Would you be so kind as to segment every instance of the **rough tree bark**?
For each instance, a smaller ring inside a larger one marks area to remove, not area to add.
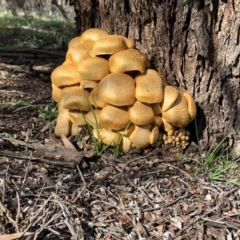
[[[90,27],[98,27],[112,34],[121,34],[133,40],[137,49],[146,54],[151,61],[152,66],[165,76],[169,84],[190,92],[194,97],[198,106],[197,124],[202,146],[206,149],[217,143],[224,136],[232,130],[234,134],[229,138],[230,143],[240,150],[240,64],[239,60],[240,54],[240,1],[230,0],[128,0],[70,0],[69,3],[74,6],[76,14],[76,21],[79,34]]]

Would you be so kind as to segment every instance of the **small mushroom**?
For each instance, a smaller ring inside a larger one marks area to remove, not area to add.
[[[97,94],[100,99],[105,102],[112,105],[117,106],[125,106],[132,105],[135,101],[135,82],[133,78],[126,74],[118,73],[111,73],[101,80],[97,88]]]
[[[88,80],[99,81],[107,75],[109,74],[109,66],[108,61],[102,58],[96,57],[91,57],[93,58],[88,58],[82,61],[78,66],[78,72],[81,78],[84,79]]]
[[[156,125],[152,130],[150,136],[150,141],[149,139],[151,145],[152,144],[153,144],[158,140],[159,136],[159,129]]]
[[[90,28],[83,32],[80,38],[81,38],[80,42],[86,42],[84,41],[90,40],[95,42],[100,38],[108,36],[108,33],[105,31],[98,28]]]
[[[158,115],[162,113],[162,111],[160,103],[155,103],[151,105],[154,113],[154,115]]]
[[[66,136],[68,136],[70,134],[71,130],[71,123],[68,116],[68,111],[66,110],[61,110],[58,115],[57,120],[56,118],[55,135],[57,136],[61,136],[62,134]]]
[[[69,49],[78,45],[82,43],[81,38],[79,35],[78,37],[76,37],[70,40],[70,42],[68,44],[68,49]]]
[[[121,36],[115,35],[107,35],[109,36],[99,38],[95,43],[93,49],[93,54],[94,56],[105,55],[111,55],[117,52],[127,49],[128,47],[125,41]]]
[[[99,115],[99,121],[102,127],[111,130],[118,130],[125,129],[129,122],[130,121],[128,112],[126,107],[118,107],[110,105],[108,105],[102,109]]]
[[[154,118],[154,114],[151,105],[137,101],[135,101],[135,103],[131,106],[129,108],[129,115],[131,122],[137,125],[146,125],[152,122],[153,122]]]
[[[130,140],[129,138],[124,136],[122,139],[121,145],[121,149],[125,152],[128,152],[132,147],[133,149],[133,144]]]
[[[149,125],[145,126],[141,126],[135,125],[135,127],[129,138],[132,143],[138,148],[144,148],[150,145],[150,137],[151,133],[149,129]]]
[[[176,127],[183,127],[187,126],[190,122],[191,120],[190,116],[188,112],[188,103],[186,98],[181,95],[183,94],[179,94],[179,95],[173,106],[168,110],[162,112],[162,117]]]
[[[144,73],[137,75],[135,79],[136,83],[136,98],[137,100],[142,102],[151,104],[155,103],[159,103],[162,101],[163,97],[162,80],[161,75],[158,74],[158,72],[152,69],[146,69]]]
[[[93,128],[97,129],[101,128],[101,126],[99,122],[99,118],[100,112],[102,110],[96,109],[89,111],[85,116],[87,123],[91,125]]]
[[[162,117],[158,116],[154,116],[154,118],[152,124],[155,126],[161,127],[162,123],[163,122]]]
[[[93,47],[94,43],[95,42],[90,41],[86,41],[86,42],[80,44],[70,48],[71,49],[68,49],[66,56],[66,61],[71,64],[72,64],[77,67],[82,61],[86,59],[91,57]]]
[[[170,109],[174,104],[178,97],[180,93],[179,92],[177,89],[171,86],[167,86],[165,87],[164,88],[163,93],[162,110],[162,111],[166,111]]]
[[[175,129],[173,125],[163,118],[162,119],[162,123],[161,127],[164,131],[168,132]]]
[[[53,84],[52,85],[52,98],[55,100],[53,101],[60,102],[62,98],[62,89],[58,87]]]
[[[184,92],[183,95],[187,100],[188,104],[188,112],[190,116],[191,120],[189,121],[191,121],[195,118],[197,113],[197,109],[196,104],[193,98],[188,92]]]
[[[107,103],[103,101],[101,97],[99,97],[98,92],[98,87],[97,87],[93,89],[90,94],[89,99],[89,100],[91,104],[92,105],[98,108],[103,108],[108,105]]]
[[[62,107],[66,109],[84,111],[90,111],[91,109],[89,98],[89,93],[83,89],[79,87],[78,89],[74,89],[71,91],[65,93],[62,98],[61,103]]]
[[[69,110],[68,112],[68,116],[70,120],[73,124],[81,126],[81,125],[85,125],[86,123],[85,117],[85,113],[75,110]]]
[[[121,138],[121,134],[118,133],[110,130],[104,129],[106,128],[102,128],[100,129],[93,129],[93,134],[96,139],[101,142],[107,145],[114,146],[118,145],[120,142]]]
[[[71,64],[63,64],[65,65],[61,65],[54,69],[51,75],[51,80],[54,85],[58,87],[62,87],[74,85],[80,83],[81,79],[80,78],[77,70],[75,66]]]
[[[123,73],[133,71],[138,71],[142,73],[146,70],[144,69],[149,66],[149,61],[146,56],[139,51],[135,49],[125,49],[127,50],[120,51],[112,55],[109,60],[110,71],[113,73]]]

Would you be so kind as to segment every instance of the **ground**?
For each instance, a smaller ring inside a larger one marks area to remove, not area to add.
[[[229,239],[240,239],[240,194],[238,179],[237,163],[230,162],[230,158],[221,157],[217,167],[212,164],[197,164],[200,158],[203,162],[216,156],[199,152],[199,147],[194,143],[189,151],[184,153],[179,151],[171,153],[167,147],[148,148],[144,150],[134,149],[128,153],[116,152],[110,148],[100,154],[94,150],[92,139],[88,131],[83,129],[79,136],[62,139],[54,136],[54,120],[56,116],[56,105],[51,96],[50,72],[63,62],[68,40],[74,36],[74,29],[67,39],[61,39],[58,34],[69,30],[69,26],[63,29],[52,22],[41,22],[42,31],[31,30],[22,28],[11,33],[1,28],[0,65],[0,239],[14,239],[26,233],[21,239],[130,239]],[[55,26],[54,37],[49,37],[48,26]],[[35,42],[29,36],[33,34]]]

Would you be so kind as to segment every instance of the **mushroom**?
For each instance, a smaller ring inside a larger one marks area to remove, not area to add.
[[[131,106],[129,108],[129,115],[131,122],[137,125],[145,125],[151,123],[154,119],[154,114],[151,105],[137,101],[135,101],[135,103]]]
[[[85,42],[80,44],[70,48],[71,49],[68,49],[66,56],[66,61],[71,64],[72,64],[77,67],[79,64],[80,63],[84,60],[91,57],[93,47],[94,43],[93,41],[87,41]]]
[[[81,125],[85,125],[86,123],[85,117],[85,113],[75,110],[69,110],[68,112],[68,116],[70,120],[73,124],[81,126]]]
[[[179,95],[173,106],[168,110],[162,112],[162,117],[176,127],[183,127],[187,126],[190,122],[191,120],[190,116],[188,112],[188,104],[187,100],[183,95],[179,93]]]
[[[180,93],[179,92],[177,89],[171,86],[166,86],[163,91],[163,96],[162,107],[162,111],[166,111],[170,109],[174,104],[178,97]]]
[[[164,131],[168,132],[175,129],[173,125],[163,118],[162,119],[162,123],[161,127]]]
[[[91,57],[93,58],[88,58],[82,61],[78,66],[78,72],[81,78],[84,79],[88,80],[99,81],[107,75],[109,74],[109,66],[108,61],[102,58],[96,57]]]
[[[54,100],[54,101],[59,102],[61,101],[62,97],[62,89],[56,86],[52,83],[52,96]]]
[[[80,79],[79,75],[75,66],[71,64],[63,64],[65,65],[61,65],[54,69],[51,75],[51,80],[54,85],[58,87],[62,87],[74,85],[80,83],[81,79]]]
[[[75,136],[79,135],[82,129],[82,128],[77,125],[73,124],[72,123],[71,130],[71,136]]]
[[[121,144],[121,148],[124,152],[128,152],[132,147],[133,149],[133,144],[128,137],[123,136],[122,139]]]
[[[78,89],[74,89],[71,91],[66,92],[63,96],[61,102],[62,107],[66,109],[84,111],[90,111],[91,109],[89,98],[89,93],[83,89],[79,87]]]
[[[118,133],[110,130],[104,129],[106,128],[102,128],[100,129],[93,129],[93,134],[95,138],[99,141],[103,143],[111,146],[115,146],[119,144],[121,140],[121,134]]]
[[[98,87],[97,87],[93,89],[90,94],[89,98],[90,104],[94,106],[99,108],[103,108],[108,105],[108,104],[101,99],[98,95]]]
[[[119,35],[115,35],[115,36],[119,36],[120,37],[124,39],[122,40],[124,40],[126,44],[129,49],[134,49],[134,43],[129,39],[123,36]]]
[[[142,73],[146,70],[144,69],[149,66],[149,61],[146,56],[139,51],[135,49],[125,49],[127,50],[120,51],[114,54],[109,58],[109,62],[110,70],[112,73],[121,73],[133,71],[138,71]]]
[[[135,127],[129,138],[132,143],[137,147],[140,148],[144,148],[150,145],[150,137],[151,133],[149,129],[150,128],[149,125],[141,126],[135,125]]]
[[[87,80],[81,80],[80,87],[80,88],[88,90],[90,90],[91,93],[92,89],[96,88],[98,85],[99,84],[95,81]]]
[[[105,31],[98,28],[92,28],[88,29],[82,33],[81,37],[80,42],[84,42],[88,40],[94,41],[95,42],[100,38],[108,36],[108,33]]]
[[[55,135],[57,136],[61,136],[62,134],[66,136],[68,136],[70,134],[71,130],[71,123],[68,116],[68,111],[66,110],[61,110],[60,112],[58,108],[59,113],[57,119],[56,118]]]
[[[93,50],[93,56],[106,55],[111,55],[117,52],[127,49],[128,47],[125,41],[121,36],[115,35],[107,35],[109,36],[102,37],[97,40],[94,45]]]
[[[99,118],[100,112],[102,110],[96,109],[94,110],[92,110],[88,112],[85,116],[85,118],[88,124],[90,124],[93,128],[97,129],[101,128],[101,126],[99,122]]]
[[[149,140],[150,144],[153,144],[158,140],[159,136],[159,128],[157,126],[153,127],[153,128],[150,135],[150,139]]]
[[[162,101],[163,97],[162,80],[161,75],[158,74],[158,72],[152,69],[146,69],[144,73],[137,75],[135,79],[136,83],[136,98],[137,100],[142,102],[151,104],[155,103],[159,103]]]
[[[111,73],[101,80],[97,88],[97,94],[100,99],[105,102],[112,105],[117,106],[125,106],[134,104],[135,100],[135,83],[134,79],[130,76],[126,74],[118,73]]]
[[[68,44],[68,49],[69,49],[78,45],[82,43],[81,38],[79,35],[78,37],[76,37],[70,40],[70,42]]]
[[[162,127],[161,126],[163,121],[161,117],[159,116],[154,116],[153,122],[152,122],[154,126]]]
[[[118,107],[110,105],[108,105],[102,109],[99,115],[99,119],[100,125],[104,128],[111,130],[118,130],[125,129],[129,122],[130,121],[128,112],[126,107]]]
[[[197,109],[196,104],[193,98],[188,92],[184,92],[183,94],[183,98],[184,96],[187,100],[188,104],[188,112],[190,116],[191,119],[189,120],[191,121],[195,118],[197,113]]]
[[[154,115],[158,115],[162,113],[162,109],[161,108],[160,103],[155,103],[151,105],[154,113]]]

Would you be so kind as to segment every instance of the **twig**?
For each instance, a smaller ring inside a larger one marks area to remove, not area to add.
[[[49,160],[45,159],[36,157],[32,157],[31,161],[37,161],[39,162],[48,164],[53,165],[61,166],[71,168],[73,168],[79,163],[74,161],[75,162],[65,161],[64,162]],[[24,159],[29,159],[29,156],[23,155],[23,153],[20,157],[20,155],[13,152],[5,151],[0,151],[0,155],[4,156],[9,157],[20,159],[26,160]]]
[[[189,196],[187,192],[184,196],[181,196],[176,199],[175,200],[171,202],[158,207],[154,208],[143,209],[144,212],[149,211],[159,210],[163,208],[168,207],[175,204],[176,203],[182,199],[183,199]]]

